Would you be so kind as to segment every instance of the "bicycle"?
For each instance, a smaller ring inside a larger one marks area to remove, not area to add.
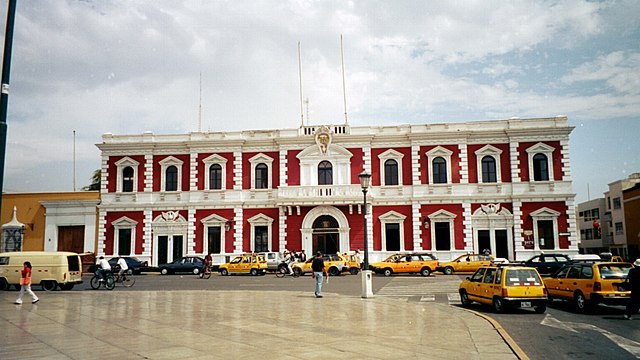
[[[294,269],[293,269],[292,273],[289,273],[289,269],[286,263],[281,263],[278,267],[275,273],[277,278],[281,278],[286,276],[289,275],[295,277],[299,277],[301,273],[295,270],[298,268]]]
[[[203,268],[199,275],[199,278],[204,279],[208,279],[210,278],[212,273],[211,268],[212,267],[207,266]]]
[[[120,283],[125,287],[132,287],[135,283],[135,279],[132,275],[132,274],[129,269],[129,271],[125,271],[120,277],[119,273],[115,275],[115,283]]]
[[[110,271],[106,271],[104,274],[106,280],[102,280],[98,274],[97,275],[97,271],[92,278],[91,277],[90,284],[91,288],[95,290],[99,289],[101,285],[105,287],[105,288],[109,290],[113,290],[115,287],[115,281]]]

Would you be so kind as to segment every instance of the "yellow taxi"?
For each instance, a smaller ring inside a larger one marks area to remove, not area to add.
[[[419,273],[423,276],[429,276],[439,266],[439,262],[432,254],[426,253],[412,253],[402,254],[398,253],[390,256],[382,262],[374,262],[369,265],[370,270],[371,270],[378,274],[382,274],[386,276],[390,276],[395,273]]]
[[[511,265],[503,266],[494,265],[482,267],[460,284],[459,291],[462,305],[467,308],[472,302],[476,302],[487,305],[491,305],[496,313],[502,312],[507,308],[533,308],[536,313],[545,313],[547,304],[547,293],[543,281],[535,268]]]
[[[239,274],[262,275],[266,273],[268,266],[267,262],[262,254],[243,254],[233,258],[230,262],[220,265],[218,269],[221,275]]]
[[[323,258],[325,266],[330,276],[336,276],[349,269],[348,261],[343,255],[339,254],[324,254]],[[307,273],[311,273],[312,271],[311,265],[314,258],[315,257],[311,257],[304,262],[297,262],[290,265],[295,275],[298,276],[303,275]]]
[[[360,269],[360,263],[356,254],[343,254],[343,256],[346,260],[348,269],[344,269],[344,271],[349,271],[351,275],[356,275],[359,273]]]
[[[441,262],[436,270],[443,273],[447,275],[451,275],[455,272],[475,272],[480,268],[484,266],[488,266],[492,265],[492,260],[490,256],[479,254],[465,254],[467,255],[462,255],[451,261]]]
[[[629,263],[615,262],[577,262],[565,266],[544,281],[548,291],[550,299],[559,299],[572,301],[577,310],[583,312],[598,304],[615,305],[625,305],[630,297],[630,291],[625,291],[624,282],[633,265]]]

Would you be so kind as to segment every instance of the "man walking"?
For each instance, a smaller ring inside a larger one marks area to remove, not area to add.
[[[315,294],[316,298],[322,298],[321,291],[323,280],[325,273],[325,265],[323,260],[322,253],[318,251],[315,258],[312,261],[312,278],[315,279]]]
[[[631,294],[627,304],[624,316],[627,319],[631,320],[633,315],[637,313],[640,307],[640,267],[636,266],[629,271],[627,278],[628,287],[631,292]]]

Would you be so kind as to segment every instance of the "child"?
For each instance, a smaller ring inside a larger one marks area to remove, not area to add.
[[[22,304],[22,299],[26,291],[31,297],[33,305],[38,302],[39,298],[35,295],[31,289],[31,274],[32,266],[30,261],[24,262],[24,267],[21,273],[21,281],[20,279],[21,288],[20,292],[15,304]]]

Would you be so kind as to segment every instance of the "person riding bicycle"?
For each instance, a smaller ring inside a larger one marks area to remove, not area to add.
[[[292,265],[295,261],[295,257],[293,252],[289,252],[289,251],[285,249],[284,254],[285,263],[286,263],[289,275],[293,275],[293,272]]]
[[[118,278],[122,278],[123,274],[128,271],[128,266],[126,261],[123,257],[119,257],[117,264],[120,268],[119,272],[118,273]]]
[[[96,275],[99,277],[101,282],[105,280],[106,278],[106,273],[111,271],[111,267],[109,263],[104,257],[105,256],[100,256],[97,262],[98,268],[96,271]]]
[[[204,259],[204,265],[203,272],[206,273],[210,272],[210,269],[212,265],[212,256],[211,254],[207,254]]]

